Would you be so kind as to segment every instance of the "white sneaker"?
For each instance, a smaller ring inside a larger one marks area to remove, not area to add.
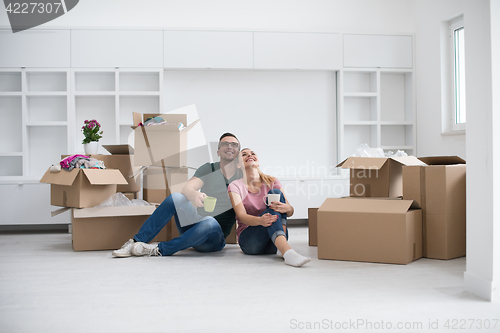
[[[128,257],[132,256],[131,250],[134,243],[135,243],[133,239],[129,239],[120,249],[116,250],[113,251],[112,254],[114,257]]]
[[[149,244],[141,242],[136,242],[132,247],[131,251],[134,256],[142,256],[146,255],[151,256],[161,256],[159,249],[157,244]]]

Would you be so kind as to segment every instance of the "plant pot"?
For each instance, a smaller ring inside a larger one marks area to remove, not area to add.
[[[85,144],[84,143],[84,147],[85,155],[97,154],[99,146],[99,143],[95,141],[92,141],[92,142]]]

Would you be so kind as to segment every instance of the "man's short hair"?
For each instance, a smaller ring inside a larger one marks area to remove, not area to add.
[[[238,138],[233,134],[228,132],[227,132],[223,134],[222,134],[219,140],[219,142],[224,138],[230,136],[230,137],[234,137],[239,142]]]

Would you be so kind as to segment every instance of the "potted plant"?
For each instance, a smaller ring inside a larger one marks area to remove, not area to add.
[[[90,120],[85,120],[82,129],[84,137],[82,142],[84,146],[85,153],[86,155],[97,154],[98,149],[99,145],[98,142],[102,137],[103,132],[100,124],[97,120],[94,119]]]

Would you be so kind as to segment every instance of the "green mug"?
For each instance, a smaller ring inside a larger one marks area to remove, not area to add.
[[[214,211],[217,199],[218,198],[212,197],[207,196],[207,197],[204,198],[204,210],[207,212],[212,212]]]

